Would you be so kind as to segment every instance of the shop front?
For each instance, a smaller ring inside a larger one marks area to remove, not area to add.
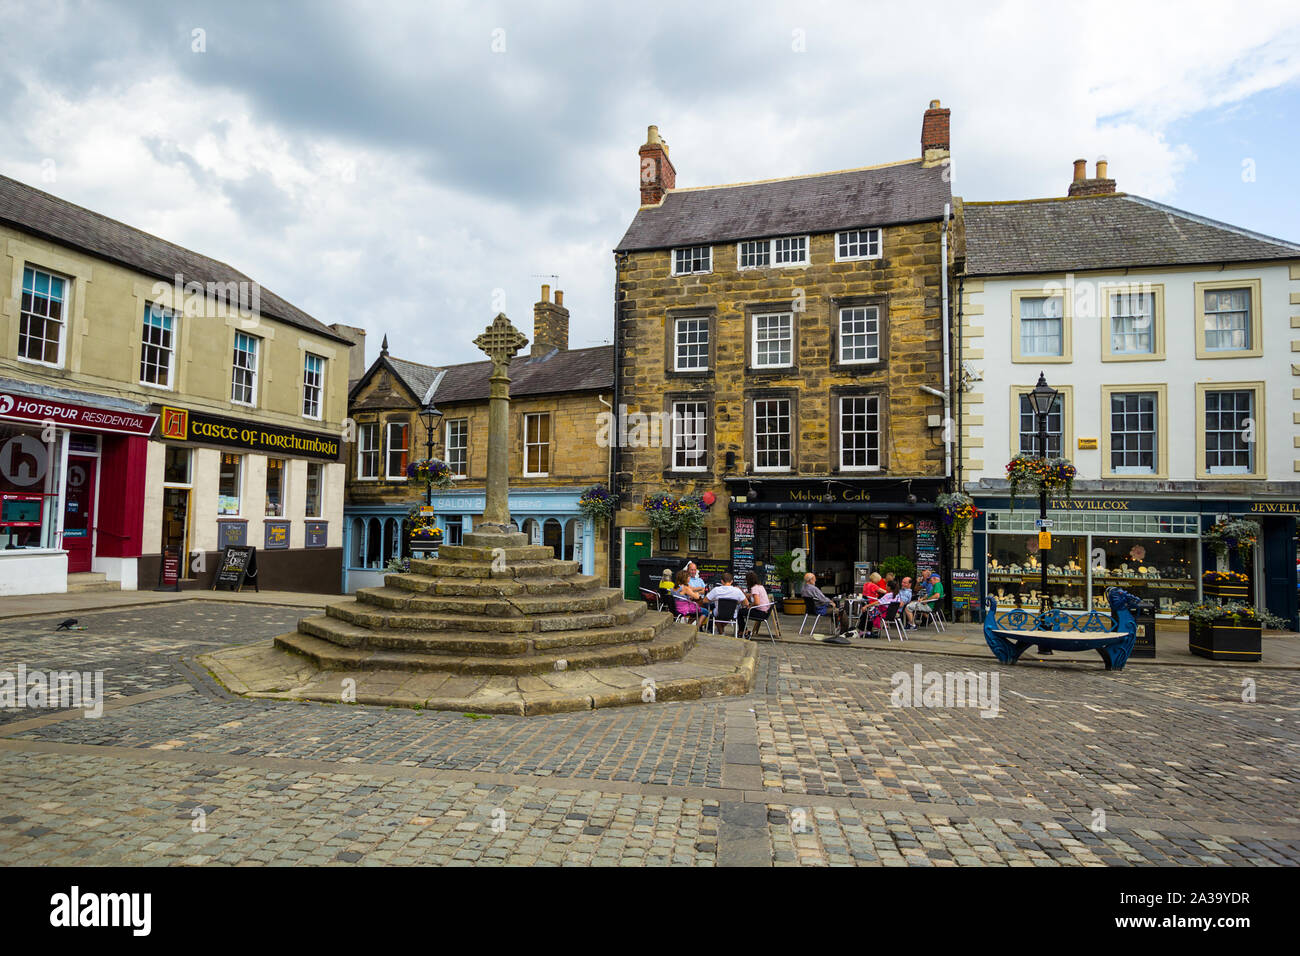
[[[1075,495],[1049,501],[1051,548],[1040,551],[1037,531],[1038,503],[1020,498],[1013,509],[1007,497],[975,497],[976,504],[986,513],[974,522],[974,553],[980,556],[981,593],[995,597],[1000,608],[1040,606],[1042,566],[1047,568],[1047,595],[1054,606],[1068,610],[1106,610],[1105,589],[1116,585],[1156,604],[1157,616],[1170,617],[1177,602],[1202,600],[1202,574],[1215,570],[1240,570],[1251,578],[1250,602],[1296,622],[1296,519],[1300,506],[1293,502],[1208,499],[1174,495],[1156,498]],[[1224,517],[1246,517],[1260,521],[1262,534],[1254,551],[1220,557],[1203,541],[1203,534]]]
[[[177,406],[160,406],[157,434],[149,446],[146,488],[145,540],[148,551],[141,563],[142,585],[159,584],[164,554],[180,556],[181,579],[193,586],[209,586],[222,548],[229,546],[257,547],[258,588],[329,593],[338,593],[342,562],[341,535],[344,466],[340,463],[341,437],[244,419],[235,419]]]
[[[943,491],[942,479],[836,479],[831,480],[729,479],[730,563],[734,574],[743,576],[750,568],[763,567],[770,586],[780,588],[773,566],[778,556],[801,549],[808,569],[817,575],[819,586],[828,593],[859,592],[866,575],[888,558],[900,556],[909,559],[918,571],[945,571],[941,519],[934,498]]]
[[[510,490],[508,504],[514,529],[527,533],[532,544],[551,546],[557,558],[580,561],[583,574],[598,574],[597,552],[603,545],[596,537],[594,522],[583,514],[577,504],[582,492],[565,489],[530,488]],[[424,501],[413,498],[409,504],[349,505],[345,517],[345,591],[350,594],[359,588],[381,586],[389,561],[405,558],[406,520],[412,507]],[[458,489],[434,490],[432,502],[438,527],[443,531],[442,544],[460,545],[486,507],[483,489]]]
[[[147,440],[157,418],[145,406],[108,396],[0,379],[0,594],[66,593],[69,574],[97,572],[128,590],[136,587],[141,534]]]

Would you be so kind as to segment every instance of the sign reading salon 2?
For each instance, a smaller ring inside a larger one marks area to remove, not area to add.
[[[269,454],[334,461],[340,459],[341,439],[336,436],[199,413],[183,408],[161,406],[159,422],[159,437],[164,440],[182,441],[242,448]]]

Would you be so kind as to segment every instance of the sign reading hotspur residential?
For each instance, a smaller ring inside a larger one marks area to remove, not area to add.
[[[340,438],[334,436],[203,414],[181,408],[162,406],[159,429],[161,439],[213,444],[334,461],[339,459],[341,447]]]

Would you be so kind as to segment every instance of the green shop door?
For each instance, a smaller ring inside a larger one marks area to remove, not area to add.
[[[629,600],[641,600],[638,562],[642,559],[650,557],[652,552],[652,533],[650,529],[623,529],[623,573],[625,598]]]

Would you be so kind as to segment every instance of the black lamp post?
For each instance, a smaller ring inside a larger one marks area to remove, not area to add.
[[[420,417],[426,428],[426,460],[431,461],[433,457],[434,435],[434,429],[444,414],[431,403],[423,407],[420,413]],[[426,505],[431,505],[431,497],[432,487],[431,482],[426,484]]]
[[[1048,417],[1059,393],[1047,384],[1044,373],[1041,372],[1038,382],[1029,396],[1037,418],[1040,459],[1047,460],[1048,428]],[[1041,546],[1039,550],[1040,572],[1040,614],[1045,615],[1048,606],[1047,589],[1047,556]],[[1039,501],[1040,533],[1046,528],[1045,522],[1047,515],[1047,494],[1046,487],[1040,483]]]

